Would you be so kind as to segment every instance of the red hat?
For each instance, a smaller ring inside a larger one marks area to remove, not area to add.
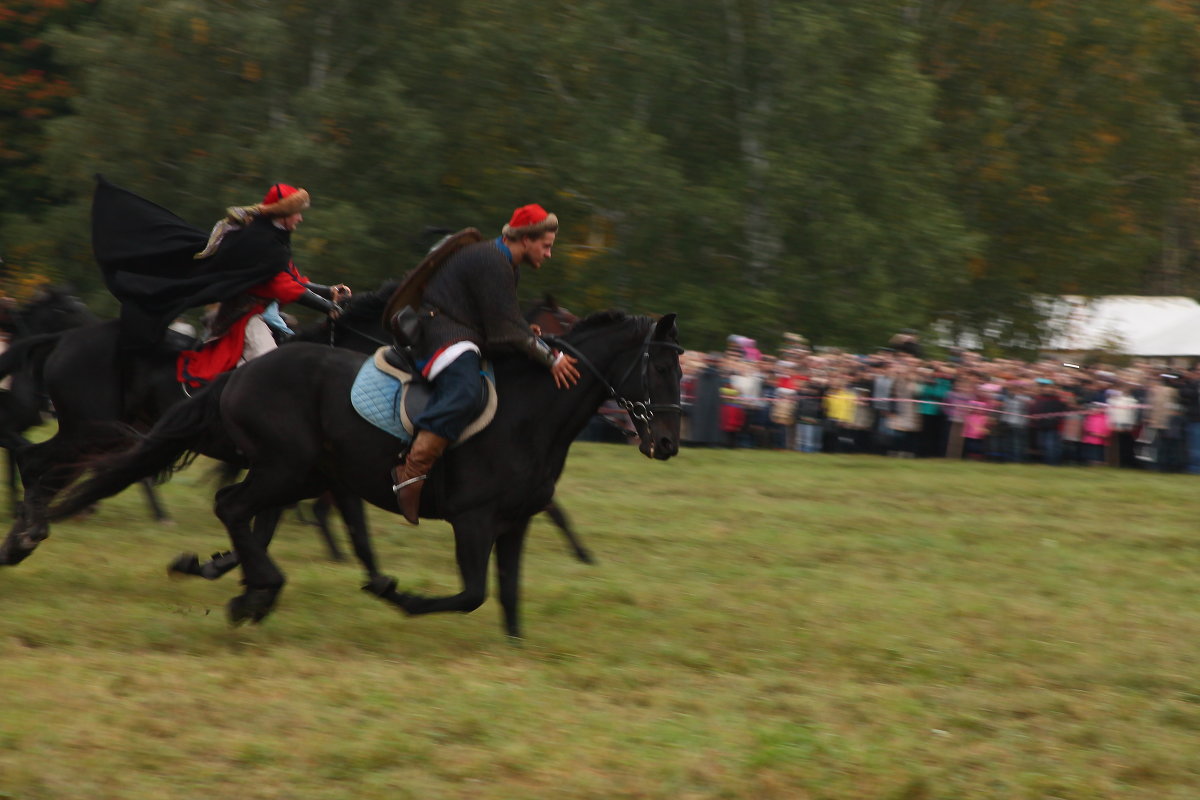
[[[515,210],[509,222],[503,227],[502,232],[505,237],[515,239],[524,236],[531,236],[557,230],[559,225],[557,216],[548,212],[538,204],[529,204]]]
[[[288,216],[309,207],[310,203],[310,197],[307,191],[286,184],[276,183],[269,188],[260,205],[260,212],[269,216]]]

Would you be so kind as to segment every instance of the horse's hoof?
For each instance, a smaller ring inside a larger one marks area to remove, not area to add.
[[[9,541],[0,546],[0,566],[13,566],[20,563],[29,555],[31,551],[15,547]]]
[[[261,622],[271,612],[278,592],[272,589],[253,589],[231,599],[227,605],[227,613],[231,625],[238,626],[248,621],[255,624]]]
[[[200,564],[197,553],[183,553],[176,558],[172,563],[168,565],[167,570],[169,576],[175,578],[182,576],[198,576],[201,574],[200,569]]]
[[[15,535],[10,535],[4,543],[0,545],[0,565],[14,566],[20,563],[28,557],[46,537],[35,538],[28,532]]]
[[[240,562],[236,554],[231,551],[213,553],[209,561],[200,566],[199,574],[209,580],[216,580],[237,567]]]
[[[396,578],[380,574],[370,578],[369,582],[362,587],[362,590],[384,599],[392,600],[396,595],[395,591],[397,584]]]

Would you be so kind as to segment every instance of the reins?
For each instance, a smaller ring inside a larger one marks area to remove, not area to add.
[[[339,321],[335,319],[330,319],[328,327],[329,333],[329,344],[332,348],[336,346],[336,335],[335,328],[339,327],[346,332],[357,335],[380,346],[390,346],[392,342],[384,341],[370,334],[364,332]]]
[[[662,412],[683,414],[679,403],[653,403],[650,397],[649,376],[649,356],[651,347],[667,347],[680,354],[684,351],[680,345],[670,342],[652,340],[652,330],[647,336],[639,354],[630,364],[615,383],[615,388],[589,358],[571,343],[561,338],[548,336],[543,338],[553,345],[567,352],[578,360],[591,374],[597,378],[608,394],[608,398],[614,400],[619,407],[626,411],[635,422],[649,423],[654,417],[656,412]],[[617,387],[622,387],[638,365],[641,365],[641,388],[645,395],[645,400],[630,400],[619,392]]]

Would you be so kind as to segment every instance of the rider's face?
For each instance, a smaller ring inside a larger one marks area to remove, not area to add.
[[[280,218],[279,221],[285,230],[290,231],[294,231],[302,220],[303,217],[301,212],[297,212],[288,216]]]
[[[525,261],[535,269],[539,269],[543,261],[550,258],[552,249],[556,236],[556,232],[548,232],[535,239],[526,239]]]

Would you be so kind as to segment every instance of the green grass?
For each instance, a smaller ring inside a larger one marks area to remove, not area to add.
[[[0,571],[0,797],[33,800],[184,798],[400,800],[404,798],[522,799],[893,798],[1200,798],[1200,642],[1198,480],[1187,476],[763,452],[693,451],[665,464],[649,462],[627,447],[576,445],[558,496],[601,563],[593,568],[573,562],[547,519],[535,520],[525,563],[524,645],[506,642],[494,598],[473,614],[409,618],[359,590],[358,568],[326,562],[313,532],[290,519],[272,549],[291,579],[273,616],[260,626],[231,629],[223,605],[238,589],[234,575],[219,583],[167,580],[164,565],[180,551],[226,548],[200,464],[164,488],[176,527],[153,526],[136,491],[126,492],[88,519],[65,524],[23,565]],[[439,593],[458,590],[450,531],[442,522],[410,528],[395,516],[372,513],[381,564],[407,588]]]

